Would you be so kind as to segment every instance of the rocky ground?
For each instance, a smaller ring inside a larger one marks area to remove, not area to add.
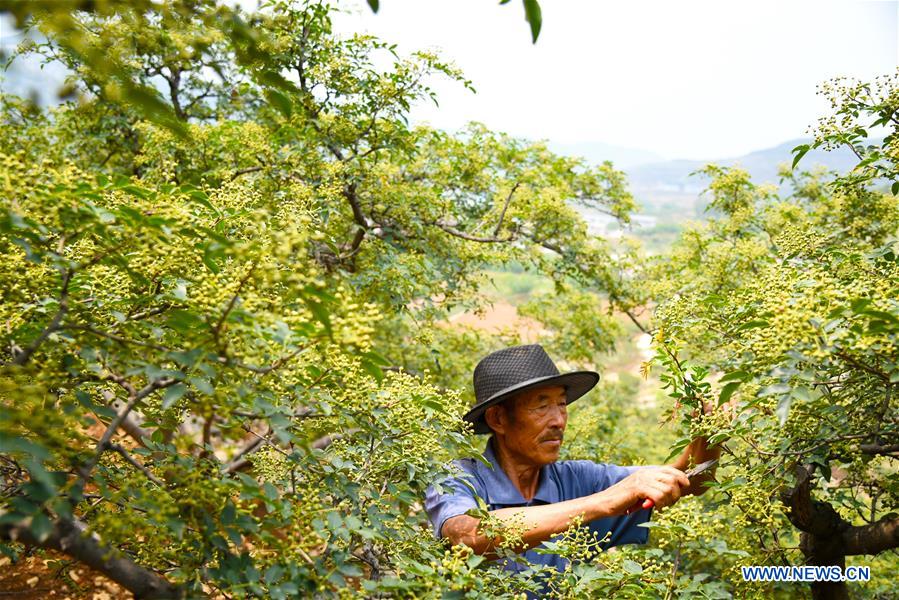
[[[50,551],[41,551],[30,556],[22,557],[14,566],[8,557],[0,557],[0,600],[12,599],[19,600],[110,600],[129,599],[134,598],[131,594],[98,572],[70,560],[63,554]]]

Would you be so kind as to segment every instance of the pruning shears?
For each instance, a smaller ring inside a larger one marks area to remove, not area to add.
[[[715,465],[718,461],[718,459],[711,459],[700,464],[691,469],[687,470],[684,474],[689,480],[703,473]],[[647,498],[645,500],[639,501],[627,510],[626,514],[630,514],[641,509],[648,509],[654,507],[654,500]]]

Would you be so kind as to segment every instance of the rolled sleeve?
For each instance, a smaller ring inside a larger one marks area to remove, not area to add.
[[[596,520],[589,524],[589,528],[595,532],[600,538],[605,540],[602,547],[612,547],[625,544],[643,544],[648,541],[649,533],[649,528],[639,526],[650,520],[653,508],[638,510],[629,515],[624,515]],[[621,466],[609,464],[593,464],[593,492],[601,491],[615,484],[645,466]]]
[[[472,509],[477,508],[478,504],[474,490],[458,477],[442,481],[439,485],[442,489],[438,491],[437,486],[431,486],[426,490],[424,506],[433,528],[435,537],[441,539],[443,524],[450,518],[461,515]]]

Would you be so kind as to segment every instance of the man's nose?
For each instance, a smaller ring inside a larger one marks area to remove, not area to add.
[[[551,411],[549,416],[548,425],[553,427],[557,427],[561,429],[564,429],[567,422],[567,407],[564,405],[556,405]]]

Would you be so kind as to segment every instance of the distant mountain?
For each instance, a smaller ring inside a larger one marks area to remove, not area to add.
[[[625,168],[633,190],[649,191],[654,190],[698,193],[705,188],[706,181],[698,176],[690,177],[691,173],[710,163],[726,166],[738,166],[748,171],[756,183],[778,183],[778,168],[780,164],[792,162],[793,156],[791,150],[801,144],[810,142],[806,139],[795,139],[771,148],[756,151],[739,157],[703,161],[687,160],[677,160],[646,163]],[[828,169],[841,171],[850,169],[858,160],[849,149],[840,148],[831,152],[816,150],[811,151],[802,159],[800,166],[804,171],[817,166],[823,166]]]
[[[779,185],[778,169],[781,164],[791,164],[793,157],[791,150],[797,146],[811,141],[807,139],[794,139],[773,147],[749,153],[739,157],[704,161],[686,160],[674,160],[636,165],[626,169],[631,190],[641,207],[644,214],[658,217],[660,223],[681,221],[701,217],[705,203],[699,196],[710,182],[704,176],[690,174],[710,163],[726,166],[740,167],[748,171],[756,184],[767,183]],[[848,148],[840,148],[830,152],[815,150],[808,152],[797,167],[807,171],[821,166],[829,170],[844,171],[851,169],[857,162],[855,155]]]
[[[689,175],[710,163],[726,166],[736,166],[747,170],[756,184],[769,183],[779,185],[778,169],[781,164],[789,164],[793,161],[792,149],[799,145],[811,141],[807,139],[795,139],[773,147],[749,153],[740,157],[708,160],[667,160],[628,165],[615,163],[628,174],[628,186],[641,208],[633,223],[634,229],[670,228],[674,224],[692,219],[703,218],[706,201],[700,194],[707,188],[709,180],[701,175]],[[798,166],[803,170],[810,170],[819,166],[842,172],[851,169],[858,161],[850,149],[840,148],[831,152],[816,150],[808,152]],[[582,212],[592,232],[598,235],[614,236],[617,226],[609,216],[583,207]],[[597,148],[615,148],[601,144],[591,144]]]

